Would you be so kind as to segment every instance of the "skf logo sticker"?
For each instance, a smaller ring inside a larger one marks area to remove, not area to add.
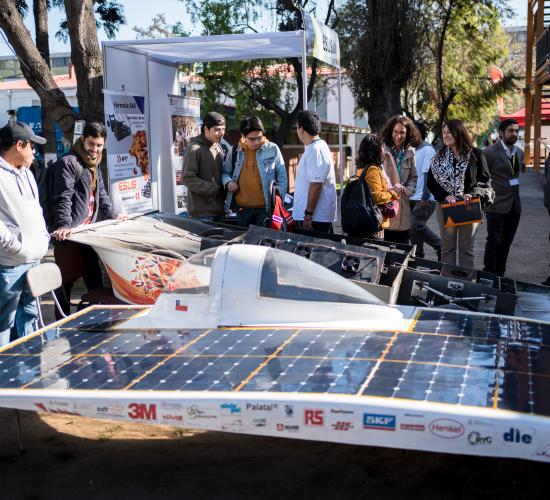
[[[363,428],[368,429],[380,430],[395,431],[396,427],[396,417],[392,415],[370,414],[363,414]]]
[[[129,406],[129,410],[128,416],[133,419],[146,420],[156,420],[156,404],[146,404],[130,403]]]
[[[304,421],[305,425],[314,426],[324,426],[324,410],[316,409],[306,409],[304,412]]]

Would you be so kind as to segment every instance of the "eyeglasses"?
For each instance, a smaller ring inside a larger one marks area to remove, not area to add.
[[[17,142],[20,142],[22,146],[22,148],[26,148],[30,143],[31,149],[33,149],[35,145],[34,144],[31,140],[17,140],[19,141],[15,141],[14,144],[17,144]]]
[[[262,140],[264,136],[263,137],[263,134],[261,135],[253,137],[247,136],[246,135],[245,139],[250,142],[258,142]]]

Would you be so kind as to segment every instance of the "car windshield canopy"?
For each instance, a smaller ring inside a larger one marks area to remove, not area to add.
[[[380,300],[359,286],[329,270],[304,258],[300,258],[293,254],[281,250],[269,249],[266,253],[261,273],[260,288],[260,296],[265,297],[292,300],[330,302],[365,304],[383,304]]]
[[[215,253],[217,248],[212,248],[199,253],[184,261],[168,282],[166,289],[166,293],[173,294],[209,294],[211,275],[211,269]]]

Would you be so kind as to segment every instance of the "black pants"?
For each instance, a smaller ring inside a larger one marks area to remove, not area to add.
[[[385,229],[384,232],[384,241],[389,242],[404,244],[409,244],[409,230],[402,231]]]
[[[55,243],[54,250],[55,262],[60,268],[62,276],[62,286],[55,291],[57,297],[59,301],[61,308],[66,315],[70,314],[70,300],[72,288],[74,283],[78,278],[82,277],[88,292],[103,286],[102,276],[97,254],[91,247],[68,241]],[[55,315],[57,320],[62,318],[56,307]]]
[[[239,225],[243,227],[247,227],[251,225],[260,226],[264,226],[265,220],[268,216],[267,212],[265,208],[243,208],[239,207],[237,210],[237,217]]]
[[[506,264],[510,248],[516,233],[520,218],[520,214],[513,208],[508,214],[498,214],[486,213],[487,227],[487,238],[484,257],[484,270],[501,276],[505,276]]]
[[[312,223],[313,231],[318,232],[322,232],[330,234],[333,234],[333,228],[332,223],[328,222],[322,222],[312,221]],[[295,221],[300,229],[303,229],[303,221]]]
[[[433,201],[428,202],[424,207],[420,201],[412,200],[410,201],[412,220],[410,234],[411,244],[416,245],[416,256],[422,258],[425,256],[424,251],[424,242],[433,247],[436,251],[440,251],[442,243],[441,238],[432,231],[427,225],[427,223],[435,210],[437,204]]]

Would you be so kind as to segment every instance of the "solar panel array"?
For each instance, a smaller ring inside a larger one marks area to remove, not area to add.
[[[96,308],[57,327],[33,336],[0,352],[0,388],[43,389],[49,388],[172,391],[236,391],[365,395],[513,410],[519,412],[550,416],[550,331],[550,325],[511,319],[428,310],[421,310],[409,332],[318,329],[228,328],[205,330],[112,330],[113,326],[136,314],[137,310],[131,307],[123,309]]]

